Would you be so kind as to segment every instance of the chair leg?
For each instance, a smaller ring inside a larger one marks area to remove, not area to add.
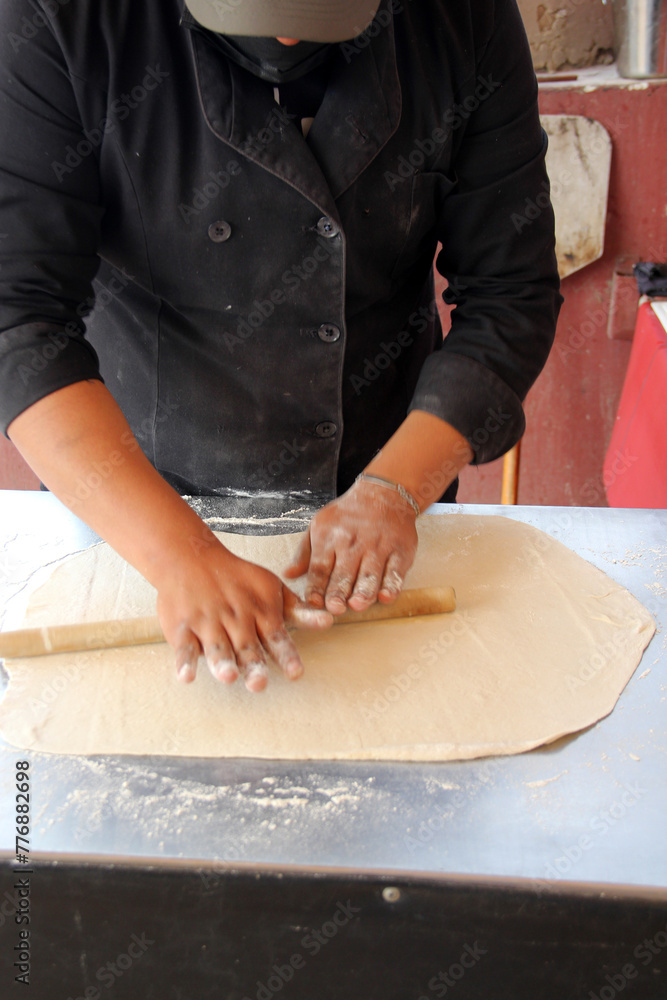
[[[507,452],[504,457],[503,464],[501,503],[505,505],[516,505],[518,501],[518,495],[520,466],[521,440],[516,445]]]

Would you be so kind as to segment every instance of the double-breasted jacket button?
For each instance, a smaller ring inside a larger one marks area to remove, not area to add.
[[[340,231],[338,226],[334,221],[324,215],[318,221],[316,227],[318,234],[326,238],[332,238],[338,235]]]
[[[210,225],[208,228],[208,237],[214,242],[218,243],[226,241],[231,235],[231,227],[227,221],[219,220]]]
[[[318,423],[315,428],[317,436],[324,438],[333,437],[337,432],[337,425],[331,421],[323,421]]]
[[[338,326],[330,323],[323,323],[318,329],[318,336],[323,342],[330,343],[340,340],[341,332]]]

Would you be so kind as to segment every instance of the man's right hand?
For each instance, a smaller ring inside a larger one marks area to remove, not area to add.
[[[176,651],[179,676],[186,681],[194,679],[197,659],[202,650],[216,678],[230,682],[240,673],[251,691],[261,691],[267,685],[267,654],[273,657],[289,678],[298,677],[304,669],[295,646],[286,630],[286,624],[320,628],[332,624],[332,615],[306,607],[273,573],[232,555],[180,496],[162,478],[142,452],[115,400],[100,381],[83,381],[62,388],[37,401],[11,422],[8,435],[46,486],[144,576],[158,590],[158,612],[165,635]],[[108,470],[103,477],[96,471],[101,467]]]
[[[193,559],[180,559],[171,574],[166,573],[158,590],[157,610],[166,638],[176,652],[176,663],[179,679],[189,682],[195,679],[198,658],[202,652],[213,676],[224,683],[234,682],[241,673],[249,691],[258,692],[266,687],[268,679],[267,654],[275,661],[289,679],[294,680],[303,674],[303,665],[297,649],[287,630],[287,625],[306,628],[327,628],[334,620],[328,612],[314,609],[302,602],[273,572],[234,556],[213,535],[211,542]]]

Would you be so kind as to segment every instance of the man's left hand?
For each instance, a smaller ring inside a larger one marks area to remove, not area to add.
[[[401,591],[406,574],[413,562],[417,548],[416,514],[408,501],[390,488],[360,480],[344,494],[326,506],[314,516],[292,564],[285,572],[286,577],[295,578],[307,573],[305,600],[314,607],[325,608],[334,615],[342,614],[348,606],[355,611],[365,610],[378,600],[383,603],[392,603]]]

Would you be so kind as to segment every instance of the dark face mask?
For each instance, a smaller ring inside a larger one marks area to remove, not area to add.
[[[321,65],[330,53],[332,45],[323,43],[301,41],[291,46],[284,45],[273,38],[237,36],[228,36],[216,34],[216,41],[226,54],[236,63],[262,79],[277,84],[286,83],[296,79]]]

